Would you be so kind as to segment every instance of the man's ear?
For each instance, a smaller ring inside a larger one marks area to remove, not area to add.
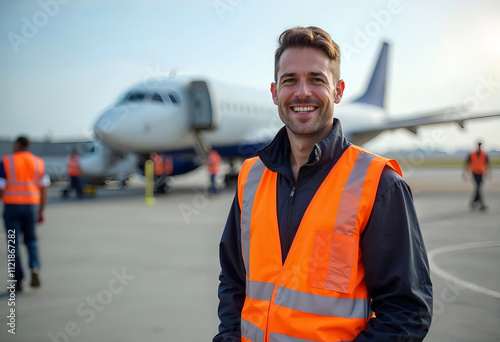
[[[341,79],[337,82],[335,92],[334,103],[338,104],[341,101],[345,87],[345,83],[344,80]]]
[[[278,105],[277,94],[277,88],[276,83],[272,82],[271,85],[270,90],[272,95],[273,101],[275,105]]]

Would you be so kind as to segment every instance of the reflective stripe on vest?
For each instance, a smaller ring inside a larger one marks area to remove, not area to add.
[[[370,300],[363,298],[351,299],[353,298],[340,298],[314,295],[297,291],[280,286],[278,286],[275,299],[275,304],[299,311],[326,316],[350,318],[361,318],[368,319],[372,314],[370,307]],[[250,298],[260,300],[270,301],[274,290],[275,284],[271,283],[252,281],[247,279],[246,286],[246,295]]]
[[[242,319],[241,322],[241,334],[242,338],[244,338],[249,341],[256,342],[263,342],[265,337],[265,331],[261,329],[252,323],[246,320]]]
[[[242,333],[242,341],[263,342],[265,339],[265,331],[260,329],[252,323],[242,319],[241,325]],[[270,332],[269,342],[318,342],[316,341],[303,339],[277,333]],[[348,341],[329,341],[332,342],[350,342]]]
[[[255,195],[263,173],[266,168],[259,158],[253,165],[248,176],[245,183],[245,187],[243,193],[243,201],[241,211],[241,235],[243,259],[244,260],[247,277],[249,276],[249,267],[248,263],[249,259],[250,237],[250,226],[253,206]]]
[[[249,159],[240,171],[239,190],[239,200],[241,211],[241,245],[247,278],[246,283],[246,297],[241,320],[242,341],[340,341],[353,340],[366,326],[368,320],[372,315],[369,296],[364,281],[364,268],[359,247],[359,236],[369,218],[382,170],[387,164],[401,174],[398,163],[367,153],[360,148],[352,146],[347,150],[319,188],[304,215],[285,263],[281,266],[281,255],[276,214],[276,173],[268,170],[258,158]],[[256,245],[264,245],[263,249],[251,246],[254,239]],[[323,213],[332,213],[331,220]],[[308,255],[303,253],[304,248],[308,250]],[[338,188],[344,189],[339,195]]]
[[[358,155],[354,167],[350,174],[346,184],[343,190],[337,215],[334,231],[340,233],[347,235],[353,235],[356,220],[362,193],[363,185],[370,163],[374,159],[375,155],[365,154],[363,153]]]
[[[3,162],[6,174],[6,185],[2,199],[5,204],[38,204],[40,201],[40,188],[39,186],[41,178],[44,172],[44,166],[42,160],[28,152],[19,152],[12,155],[8,155],[3,158]],[[30,169],[20,168],[23,167],[29,167],[32,165],[33,169],[32,175]]]

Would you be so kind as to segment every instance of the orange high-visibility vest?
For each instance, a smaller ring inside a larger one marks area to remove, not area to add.
[[[484,151],[480,151],[480,153],[478,157],[477,152],[471,152],[470,155],[470,160],[469,167],[472,173],[477,174],[475,175],[480,175],[485,173],[487,168],[487,164],[486,160],[487,155]]]
[[[209,153],[208,158],[208,166],[209,172],[211,175],[215,175],[219,172],[220,168],[221,158],[217,151],[213,150]]]
[[[154,163],[154,172],[156,176],[160,176],[162,175],[164,171],[163,166],[163,160],[162,156],[158,154],[159,155],[155,155],[153,159]]]
[[[41,179],[44,174],[44,163],[42,159],[27,151],[21,151],[10,155],[4,156],[2,160],[5,169],[6,179],[6,185],[2,199],[5,204],[35,205],[40,203],[40,185]]]
[[[79,177],[81,176],[81,172],[79,162],[79,157],[76,155],[71,155],[69,158],[68,163],[68,167],[67,172],[70,177]]]
[[[327,176],[311,201],[302,219],[286,260],[282,264],[279,230],[277,218],[277,173],[267,169],[258,157],[247,160],[242,166],[238,182],[238,198],[241,211],[241,247],[246,273],[246,296],[241,315],[241,334],[243,342],[318,341],[351,341],[367,327],[368,320],[372,317],[371,300],[366,288],[362,252],[359,247],[360,236],[371,214],[381,174],[386,164],[401,174],[401,170],[395,161],[371,154],[357,146],[349,146]]]

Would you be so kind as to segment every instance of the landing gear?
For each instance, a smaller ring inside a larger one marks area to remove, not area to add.
[[[128,185],[127,186],[127,181],[125,178],[124,180],[120,180],[120,189],[126,189]]]
[[[155,179],[154,186],[154,193],[157,194],[165,194],[169,192],[170,187],[168,184],[170,177],[160,176],[159,177]]]

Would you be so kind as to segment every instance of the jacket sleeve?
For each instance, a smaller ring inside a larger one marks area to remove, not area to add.
[[[219,247],[221,270],[219,278],[220,282],[218,292],[219,301],[218,314],[220,320],[219,333],[214,337],[213,342],[232,342],[241,341],[240,325],[241,317],[241,312],[245,298],[245,272],[244,265],[241,254],[240,241],[240,211],[238,203],[238,197],[236,193],[224,230]]]
[[[427,257],[410,190],[406,183],[393,171],[386,167],[382,176],[371,217],[363,233],[360,243],[363,254],[367,288],[372,300],[372,309],[376,316],[369,320],[367,329],[360,333],[355,340],[356,342],[377,341],[422,341],[427,333],[430,326],[432,315],[432,288]]]

